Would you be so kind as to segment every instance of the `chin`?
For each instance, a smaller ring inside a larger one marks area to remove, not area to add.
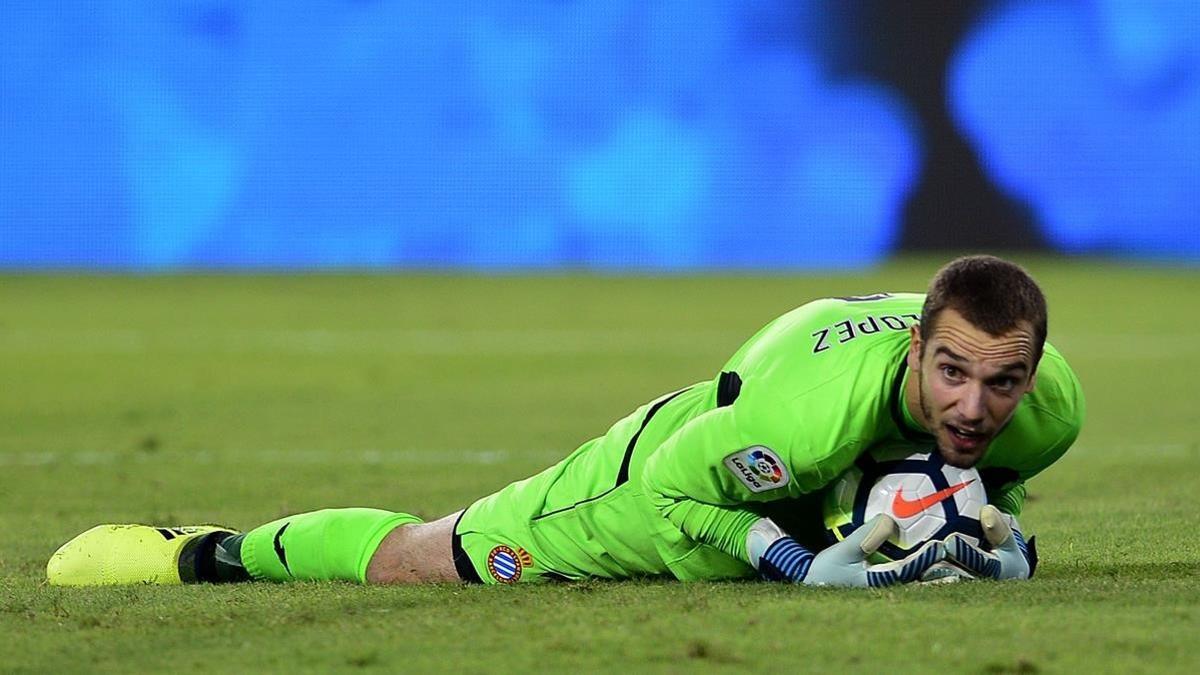
[[[940,454],[945,462],[950,465],[955,467],[964,469],[971,468],[982,458],[986,451],[986,447],[969,452],[956,450],[952,445],[944,444],[939,438],[938,449]]]

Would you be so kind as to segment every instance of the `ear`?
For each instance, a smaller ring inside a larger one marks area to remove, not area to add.
[[[922,344],[919,329],[919,325],[915,324],[909,327],[910,335],[910,345],[906,359],[907,366],[910,371],[919,371],[921,366],[920,361]]]

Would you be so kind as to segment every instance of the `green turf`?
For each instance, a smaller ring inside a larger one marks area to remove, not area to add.
[[[1024,529],[1038,534],[1043,564],[1032,582],[860,591],[817,590],[756,583],[691,584],[644,582],[505,587],[366,588],[343,584],[66,590],[43,585],[43,563],[58,544],[97,522],[221,522],[246,528],[289,512],[339,505],[374,505],[436,517],[554,461],[628,411],[662,392],[712,376],[743,339],[772,317],[815,296],[921,289],[936,261],[911,259],[867,273],[839,276],[698,278],[375,276],[0,277],[0,671],[291,671],[666,672],[735,671],[1195,672],[1200,669],[1199,458],[1195,404],[1200,368],[1200,273],[1035,258],[1027,262],[1048,290],[1052,339],[1076,367],[1089,401],[1089,419],[1076,448],[1032,484]]]

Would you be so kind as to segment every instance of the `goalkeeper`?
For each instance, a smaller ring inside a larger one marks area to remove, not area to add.
[[[445,582],[499,583],[670,575],[683,581],[754,577],[818,585],[879,586],[919,579],[935,563],[947,558],[980,577],[1028,578],[1036,566],[1036,553],[1015,524],[1024,503],[1026,481],[1062,456],[1078,435],[1085,409],[1079,382],[1061,355],[1046,342],[1046,302],[1038,286],[1020,266],[987,255],[959,258],[939,270],[926,293],[821,299],[772,320],[737,351],[714,379],[675,391],[646,404],[544,471],[476,501],[464,510],[427,524],[409,514],[366,508],[329,509],[290,516],[241,533],[219,527],[98,526],[70,540],[51,557],[46,571],[51,585],[337,579],[363,583]],[[814,495],[878,443],[906,442],[936,448],[951,466],[979,468],[990,501],[981,515],[987,542],[977,547],[960,538],[928,543],[904,561],[869,566],[865,558],[897,528],[888,516],[879,516],[846,539],[823,550],[779,526],[800,509],[813,514]]]

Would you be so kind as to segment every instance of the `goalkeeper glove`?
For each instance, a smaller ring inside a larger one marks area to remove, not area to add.
[[[984,534],[992,550],[988,551],[970,543],[961,535],[955,533],[945,540],[946,557],[978,577],[997,579],[1027,579],[1032,576],[1037,564],[1037,556],[1034,538],[1026,542],[1018,527],[1016,519],[1010,515],[1001,513],[994,505],[986,505],[981,509],[980,520]]]
[[[751,562],[764,578],[819,586],[880,587],[909,582],[920,578],[929,567],[945,558],[945,551],[940,542],[931,541],[900,561],[871,565],[866,562],[867,558],[896,532],[897,524],[885,514],[880,514],[839,542],[815,554],[788,536],[773,522],[766,518],[760,519],[751,529],[747,539],[747,549]]]

